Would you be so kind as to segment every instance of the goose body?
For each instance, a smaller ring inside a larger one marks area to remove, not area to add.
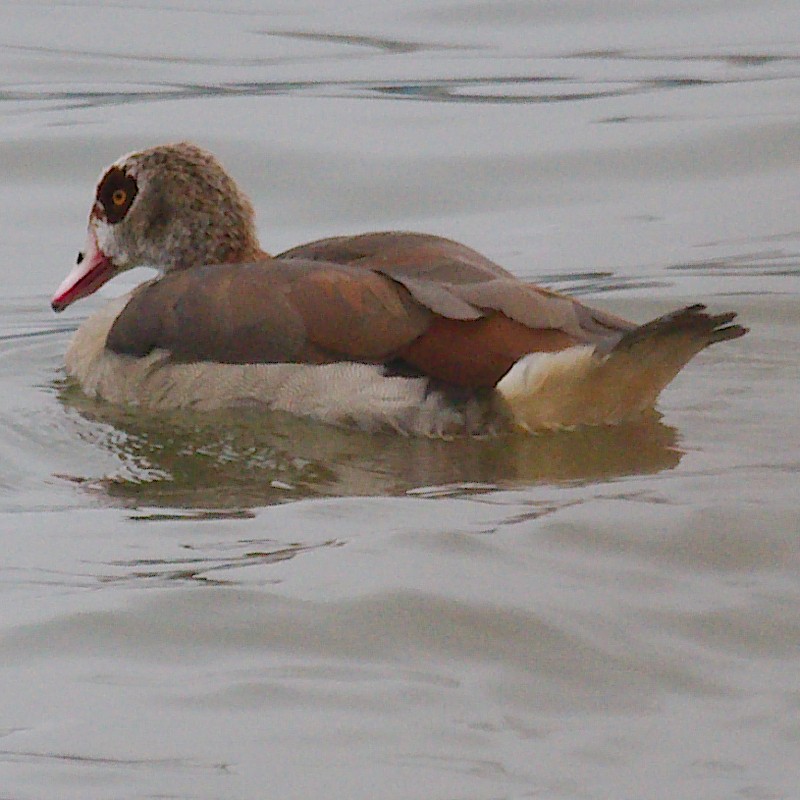
[[[108,305],[81,325],[66,354],[66,370],[89,395],[154,411],[185,408],[205,410],[256,404],[330,422],[429,435],[484,433],[510,427],[532,430],[619,422],[652,406],[661,390],[695,354],[714,342],[741,337],[747,330],[732,322],[734,313],[708,314],[702,305],[689,306],[641,326],[521,280],[468,247],[440,237],[395,231],[322,239],[271,257],[259,248],[251,203],[211,154],[189,143],[158,146],[122,157],[102,174],[90,213],[86,246],[51,302],[57,312],[94,291],[121,271],[140,265],[156,266],[162,274]]]

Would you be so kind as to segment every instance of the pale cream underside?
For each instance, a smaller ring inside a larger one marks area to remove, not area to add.
[[[126,295],[108,304],[79,328],[66,354],[66,373],[77,380],[85,393],[113,403],[138,406],[153,412],[184,408],[210,410],[248,405],[262,406],[339,425],[351,425],[370,430],[386,428],[412,434],[430,436],[491,433],[510,425],[529,431],[618,422],[651,406],[665,381],[647,375],[641,364],[622,359],[597,358],[590,346],[575,347],[554,354],[536,353],[519,360],[497,385],[494,398],[456,408],[439,393],[429,391],[427,378],[384,377],[381,366],[345,362],[327,365],[267,364],[171,363],[166,351],[155,351],[142,359],[109,352],[104,346],[110,326],[130,297]]]

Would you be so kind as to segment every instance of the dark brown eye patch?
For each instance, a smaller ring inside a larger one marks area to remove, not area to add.
[[[97,200],[101,206],[107,222],[113,224],[120,222],[126,215],[137,194],[138,187],[135,179],[117,167],[111,167],[103,177],[97,189]]]

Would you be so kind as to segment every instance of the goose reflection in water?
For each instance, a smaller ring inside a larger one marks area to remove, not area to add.
[[[121,464],[116,474],[99,479],[71,476],[77,481],[123,505],[209,509],[242,509],[323,496],[394,496],[429,487],[481,487],[488,490],[520,487],[546,483],[592,483],[633,475],[653,474],[676,467],[681,458],[676,430],[662,422],[656,410],[621,425],[592,427],[534,435],[517,433],[485,438],[461,437],[449,441],[359,431],[326,425],[279,412],[238,411],[149,415],[88,398],[69,381],[60,388],[60,399],[72,417],[78,437],[110,452]]]

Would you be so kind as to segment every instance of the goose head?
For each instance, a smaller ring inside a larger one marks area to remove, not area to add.
[[[78,255],[76,265],[58,288],[51,302],[53,310],[60,312],[76,301],[91,294],[119,273],[138,266],[152,266],[163,272],[207,264],[245,262],[264,256],[258,245],[252,204],[213,155],[194,144],[183,142],[158,146],[125,155],[109,166],[100,177],[89,216],[86,245]]]

